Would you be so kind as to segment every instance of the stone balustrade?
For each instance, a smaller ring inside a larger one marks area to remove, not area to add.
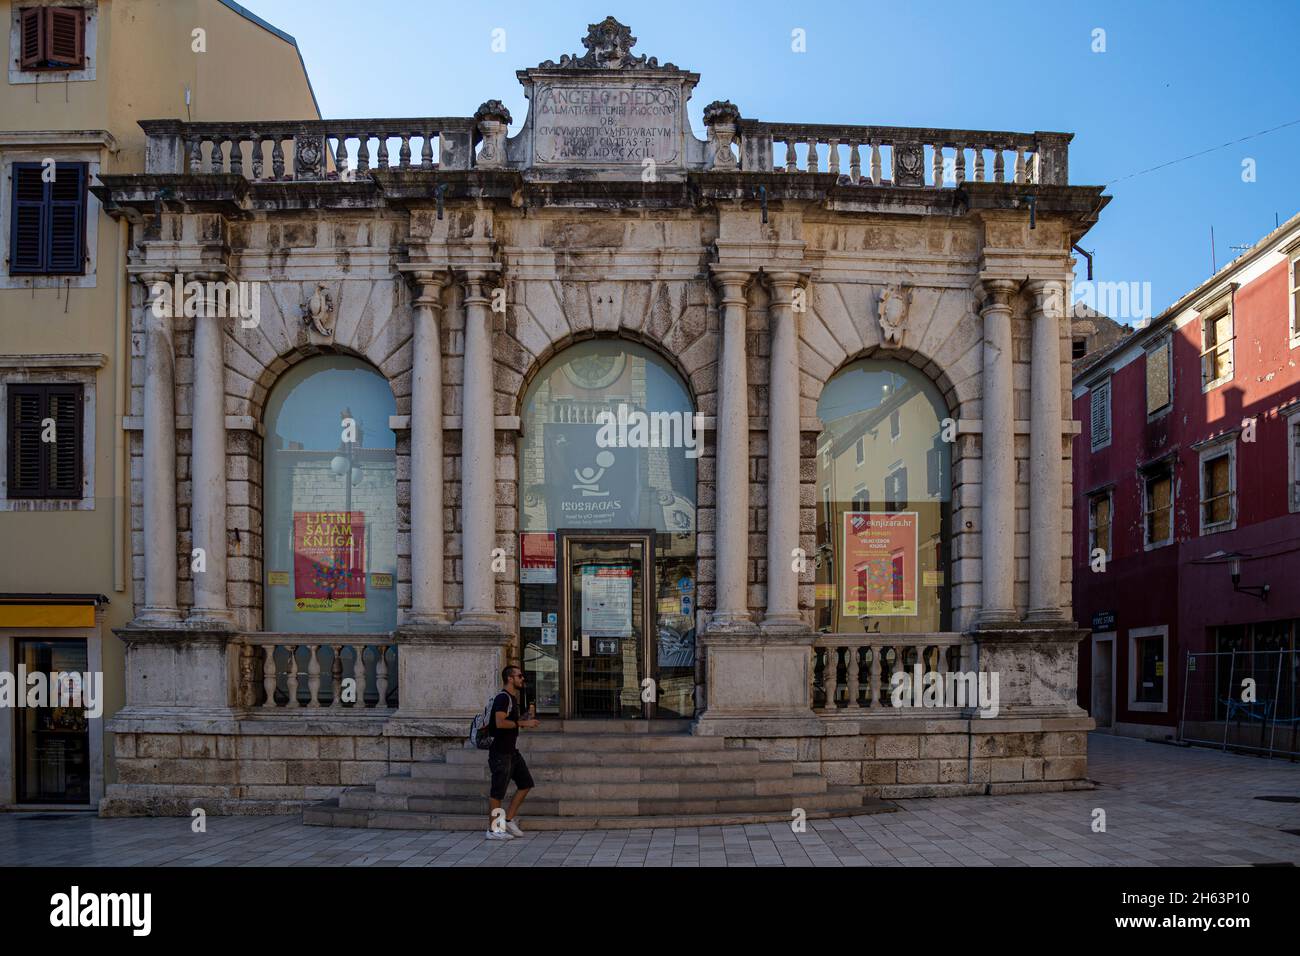
[[[846,177],[852,185],[957,187],[971,181],[1047,185],[1067,185],[1069,133],[1031,133],[921,128],[772,123],[743,119],[738,123],[742,170],[754,172],[825,173]]]
[[[870,635],[820,634],[814,643],[811,693],[814,709],[823,714],[868,712],[873,716],[913,716],[890,706],[890,682],[892,675],[900,670],[910,675],[918,662],[923,673],[932,671],[942,675],[955,671],[971,671],[975,665],[975,641],[958,633],[939,633],[911,634],[900,633]]]
[[[326,709],[335,712],[369,710],[378,713],[397,709],[397,648],[389,635],[289,634],[249,634],[243,637],[239,663],[239,697],[241,706],[259,712]]]
[[[141,122],[149,143],[145,170],[151,174],[240,175],[254,181],[310,181],[347,178],[374,170],[467,169],[472,165],[477,126],[471,117],[300,121],[271,121],[255,123],[186,123],[170,120]]]

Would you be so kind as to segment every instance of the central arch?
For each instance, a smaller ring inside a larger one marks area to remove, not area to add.
[[[610,337],[584,340],[555,353],[532,377],[522,397],[519,448],[519,619],[522,660],[532,699],[539,713],[579,718],[691,717],[695,709],[696,532],[697,460],[704,449],[699,419],[688,386],[669,361],[641,343]]]

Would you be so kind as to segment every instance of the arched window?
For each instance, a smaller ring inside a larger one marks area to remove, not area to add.
[[[696,462],[702,450],[702,435],[687,386],[665,360],[642,345],[618,339],[594,339],[568,347],[539,370],[524,395],[520,444],[520,622],[524,669],[539,712],[587,717],[690,716],[694,714],[696,575]],[[654,679],[655,700],[645,708],[645,679]]]
[[[388,418],[396,413],[396,402],[386,379],[368,364],[346,356],[320,356],[301,362],[283,374],[268,398],[265,417],[263,521],[264,537],[264,628],[274,632],[383,632],[397,626],[397,538],[395,437]]]
[[[939,390],[918,368],[896,360],[860,359],[828,380],[817,408],[824,429],[817,440],[816,606],[818,630],[833,633],[883,633],[944,631],[950,629],[950,444],[943,440],[943,422],[949,415]]]

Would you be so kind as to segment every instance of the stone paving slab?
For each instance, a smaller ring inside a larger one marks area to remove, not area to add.
[[[1300,826],[1300,803],[1258,801],[1257,796],[1300,797],[1300,764],[1093,734],[1089,738],[1090,775],[1099,786],[1095,790],[1036,794],[898,800],[898,813],[809,821],[804,834],[778,823],[704,828],[537,832],[510,842],[490,843],[479,833],[305,827],[298,816],[208,817],[206,833],[193,833],[189,818],[101,819],[87,812],[33,820],[34,814],[0,813],[0,865],[85,866],[609,866],[627,867],[918,866],[1216,866],[1300,863]],[[1105,811],[1106,832],[1092,832],[1095,809]]]

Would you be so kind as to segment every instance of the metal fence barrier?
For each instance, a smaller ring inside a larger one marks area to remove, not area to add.
[[[1285,649],[1196,653],[1187,652],[1183,689],[1183,703],[1179,726],[1179,741],[1271,755],[1300,756],[1300,711],[1297,707],[1297,688],[1300,683],[1300,652]]]

